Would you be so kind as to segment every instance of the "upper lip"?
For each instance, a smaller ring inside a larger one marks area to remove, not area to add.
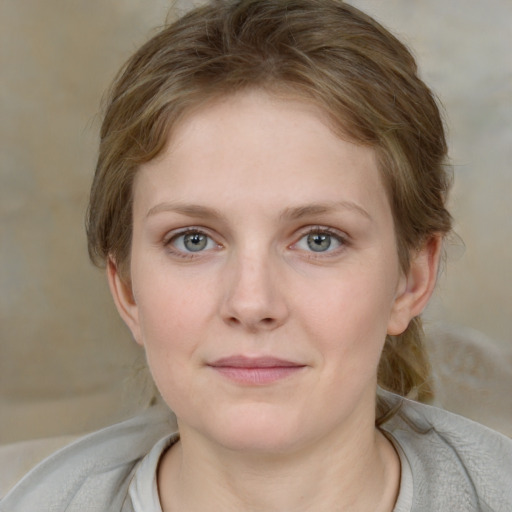
[[[306,365],[296,362],[268,356],[255,357],[251,357],[239,355],[226,357],[215,360],[207,365],[214,367],[254,368],[288,367],[301,367]]]

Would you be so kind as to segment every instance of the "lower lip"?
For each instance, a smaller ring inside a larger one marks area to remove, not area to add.
[[[301,366],[265,367],[249,368],[241,367],[218,366],[220,367],[211,367],[223,376],[232,381],[239,384],[252,385],[261,385],[270,384],[287,378],[300,372],[305,367]]]

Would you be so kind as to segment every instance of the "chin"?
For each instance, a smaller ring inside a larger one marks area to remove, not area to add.
[[[294,450],[301,441],[298,437],[303,437],[300,422],[273,407],[262,407],[262,403],[251,407],[247,406],[228,414],[219,413],[213,421],[209,422],[203,430],[202,434],[213,442],[229,450],[269,454],[286,453]]]

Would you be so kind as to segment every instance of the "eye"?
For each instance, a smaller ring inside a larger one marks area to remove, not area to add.
[[[174,236],[169,240],[168,245],[172,246],[172,248],[180,252],[187,253],[192,253],[199,252],[218,247],[218,245],[206,234],[198,230],[190,230]]]
[[[325,229],[315,229],[302,236],[295,245],[295,248],[316,253],[328,252],[332,252],[344,245],[344,239],[339,235],[331,232]]]

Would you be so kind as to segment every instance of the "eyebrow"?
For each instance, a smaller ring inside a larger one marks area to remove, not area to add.
[[[146,217],[152,216],[162,212],[175,212],[187,216],[197,218],[210,218],[223,219],[224,215],[219,210],[212,208],[199,205],[171,202],[164,202],[156,205],[149,210]]]
[[[338,210],[341,209],[353,211],[363,216],[369,220],[373,219],[367,211],[355,202],[342,200],[344,201],[331,202],[323,204],[313,204],[296,207],[287,208],[282,212],[281,217],[292,220],[299,220],[304,217],[333,213]]]
[[[373,219],[367,211],[355,202],[343,200],[335,202],[312,204],[294,207],[285,208],[280,214],[280,218],[286,220],[299,220],[305,217],[333,213],[337,210],[341,209],[353,211],[361,215],[371,221]],[[173,212],[190,217],[202,219],[206,218],[222,220],[226,218],[220,211],[214,208],[198,205],[174,202],[160,203],[149,209],[146,218],[162,212]]]

